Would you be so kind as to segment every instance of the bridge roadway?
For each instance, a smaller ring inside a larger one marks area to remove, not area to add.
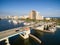
[[[5,31],[1,31],[0,34],[0,41],[1,41],[8,37],[11,37],[23,32],[24,30],[25,32],[24,28],[27,27],[31,27],[33,25],[27,25],[29,26],[20,27],[12,29],[11,29]],[[20,31],[15,31],[18,30]]]
[[[25,27],[29,27],[37,26],[37,23],[36,25],[34,24],[32,25],[24,26],[24,27],[20,27],[12,29],[11,29],[4,31],[0,32],[0,41],[1,41],[8,37],[11,37],[23,32]],[[19,30],[17,33],[16,30]]]
[[[13,29],[12,29],[0,32],[0,41],[8,37],[11,37],[15,35],[19,33],[16,32],[16,29],[20,29],[19,32],[22,32],[23,31],[22,28],[15,28]],[[13,34],[14,34],[14,35],[13,35]]]

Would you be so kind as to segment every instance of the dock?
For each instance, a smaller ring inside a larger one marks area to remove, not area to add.
[[[37,29],[35,28],[39,29],[37,27],[39,27],[40,28],[38,31],[48,32],[52,32],[51,31],[43,30],[44,29],[43,28],[45,24],[47,25],[54,24],[52,23],[41,23],[43,24],[39,23],[35,23],[37,24],[27,25],[23,27],[20,27],[12,29],[11,29],[4,31],[0,32],[0,41],[7,40],[4,42],[8,43],[5,45],[10,45],[9,42],[9,38],[14,36],[19,35],[24,39],[30,38],[29,37],[29,35],[32,39],[36,40],[39,44],[41,44],[41,40],[34,36],[35,35],[30,34],[30,27],[33,29]],[[29,27],[28,31],[27,29],[26,31],[24,28],[28,29],[25,27]],[[40,27],[39,26],[39,25],[43,25]],[[41,29],[42,29],[41,31],[40,29]]]
[[[40,44],[43,42],[35,36],[31,34],[29,34],[30,37],[35,40]]]

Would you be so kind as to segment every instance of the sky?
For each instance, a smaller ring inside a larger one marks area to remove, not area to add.
[[[28,14],[32,11],[30,10],[34,10],[40,12],[40,16],[41,15],[45,17],[60,17],[60,0],[0,0],[0,16],[14,15],[20,16],[23,15],[30,15]]]

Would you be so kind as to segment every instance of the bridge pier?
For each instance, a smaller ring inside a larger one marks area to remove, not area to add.
[[[24,29],[25,31],[23,33],[19,34],[23,39],[25,39],[29,38],[30,30],[30,28],[26,28]]]
[[[9,40],[7,37],[5,43],[7,44],[5,45],[10,45]]]

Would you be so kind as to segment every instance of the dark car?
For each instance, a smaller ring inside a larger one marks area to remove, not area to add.
[[[16,32],[20,31],[18,30],[17,28]]]

